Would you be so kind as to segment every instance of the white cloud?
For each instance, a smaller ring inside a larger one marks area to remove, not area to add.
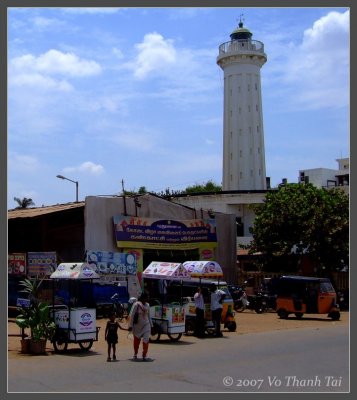
[[[176,59],[176,51],[171,40],[165,40],[163,36],[155,32],[144,35],[144,41],[136,45],[138,52],[133,68],[134,68],[134,76],[139,79],[143,79],[150,73],[157,70],[160,70],[168,65],[172,65]]]
[[[290,85],[291,94],[293,97],[295,105],[312,109],[347,106],[349,101],[349,88],[348,84],[349,66],[349,10],[344,13],[332,12],[316,21],[311,28],[305,30],[302,43],[289,51],[291,55],[287,63],[284,67],[283,78],[286,83]]]
[[[51,75],[54,74],[59,74],[72,77],[79,77],[97,75],[101,73],[101,68],[99,64],[94,61],[90,60],[81,59],[76,55],[72,53],[64,53],[54,49],[52,49],[37,57],[33,56],[32,54],[28,54],[11,59],[11,66],[19,71],[32,71]]]
[[[57,90],[63,92],[67,92],[72,90],[73,88],[71,84],[64,80],[56,80],[50,77],[46,76],[36,73],[21,73],[23,74],[11,75],[9,77],[9,83],[15,86],[22,86],[35,87],[39,89],[50,90],[48,89]]]
[[[17,171],[23,173],[35,172],[39,170],[40,166],[38,159],[32,156],[26,155],[24,154],[12,153],[10,154],[9,155],[9,168],[13,171]]]
[[[65,172],[87,172],[93,175],[99,175],[103,173],[104,172],[104,168],[102,165],[93,163],[94,162],[86,161],[79,165],[74,167],[67,167],[62,170]]]
[[[62,8],[62,11],[68,14],[113,14],[117,13],[122,10],[124,9],[122,8],[101,7],[92,7],[82,8],[74,7],[70,7],[68,8]]]

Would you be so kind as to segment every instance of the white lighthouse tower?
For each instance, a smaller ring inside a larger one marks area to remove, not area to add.
[[[220,45],[217,63],[224,71],[224,120],[223,167],[223,190],[266,190],[266,181],[265,158],[263,121],[261,89],[260,69],[267,60],[267,56],[264,52],[264,43],[251,39],[252,34],[248,29],[243,27],[242,21],[240,21],[238,28],[231,33],[231,40]]]

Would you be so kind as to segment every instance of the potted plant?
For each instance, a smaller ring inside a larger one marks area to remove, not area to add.
[[[16,318],[16,324],[21,328],[30,328],[30,352],[35,353],[44,353],[45,351],[47,339],[51,339],[55,332],[56,326],[51,317],[48,304],[39,300],[38,295],[41,282],[26,279],[19,283],[25,288],[21,291],[29,294],[30,304],[28,307],[22,307],[19,314]]]

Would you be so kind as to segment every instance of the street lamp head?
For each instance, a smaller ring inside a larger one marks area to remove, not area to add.
[[[61,179],[65,179],[65,177],[61,175],[56,175],[56,177]]]

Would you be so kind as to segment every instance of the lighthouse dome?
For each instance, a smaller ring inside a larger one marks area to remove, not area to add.
[[[252,34],[248,28],[243,27],[243,22],[239,22],[238,28],[237,28],[230,34],[231,40],[247,40],[251,38],[253,34]]]

